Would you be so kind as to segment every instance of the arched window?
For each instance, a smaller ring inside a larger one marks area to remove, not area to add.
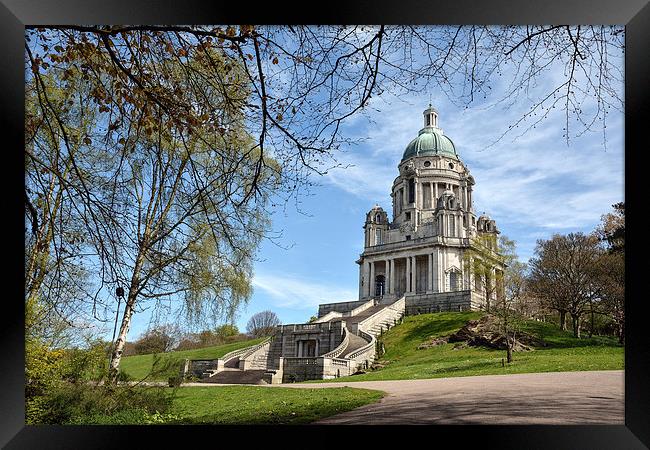
[[[381,217],[380,213],[377,213],[375,217],[376,224],[377,223],[381,223]]]

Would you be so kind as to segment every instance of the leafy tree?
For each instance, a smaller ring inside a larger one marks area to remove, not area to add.
[[[531,271],[530,284],[533,291],[548,307],[559,312],[561,329],[566,329],[565,320],[566,313],[571,316],[573,332],[575,337],[580,337],[580,321],[590,302],[598,293],[598,285],[594,277],[594,268],[597,264],[601,255],[598,239],[595,235],[586,235],[582,233],[571,233],[565,236],[556,234],[549,240],[539,240],[535,252],[536,257],[530,260]]]
[[[168,324],[155,327],[146,331],[141,337],[134,342],[135,352],[137,354],[161,353],[171,351],[174,346],[178,343],[180,332],[177,326]]]
[[[613,253],[618,252],[624,252],[625,248],[625,206],[624,202],[620,202],[613,205],[614,211],[601,217],[601,223],[597,228],[596,232],[600,239],[607,243],[608,250]]]
[[[603,216],[600,226],[596,230],[597,236],[607,245],[607,252],[601,256],[598,264],[595,268],[597,278],[601,288],[601,297],[604,313],[610,316],[616,326],[616,332],[620,343],[624,344],[625,316],[625,214],[624,202],[613,205],[614,211]]]
[[[269,310],[267,310],[254,314],[247,323],[246,330],[248,334],[254,337],[271,336],[274,332],[276,327],[281,324],[280,320],[275,313]]]
[[[514,252],[514,242],[503,236],[499,237],[495,234],[491,233],[480,233],[471,239],[470,247],[463,253],[463,263],[467,272],[470,277],[470,282],[473,280],[477,289],[481,291],[485,301],[485,311],[491,313],[491,307],[497,296],[501,297],[503,295],[502,272],[504,265],[511,259],[510,254]]]
[[[239,330],[237,326],[233,324],[223,324],[215,329],[214,333],[219,337],[223,339],[230,338],[228,337],[236,336],[240,334]]]
[[[286,202],[310,186],[310,176],[338,166],[335,150],[347,142],[341,126],[347,118],[369,107],[371,98],[389,90],[398,95],[434,87],[465,106],[486,95],[507,71],[511,88],[500,101],[516,102],[541,75],[562,66],[565,76],[533,105],[512,130],[527,122],[532,127],[557,107],[566,113],[566,139],[573,118],[579,119],[576,135],[605,122],[609,107],[622,109],[620,60],[624,35],[621,27],[571,26],[501,27],[195,26],[101,26],[59,25],[26,27],[26,75],[32,94],[27,120],[26,223],[31,231],[26,247],[26,294],[47,297],[58,312],[70,308],[104,322],[112,319],[115,309],[119,330],[114,347],[111,370],[115,379],[133,314],[145,303],[180,297],[189,319],[229,316],[250,296],[251,260],[261,238],[268,235],[268,208],[274,195]],[[594,98],[597,108],[582,108],[584,100]],[[114,295],[117,287],[124,287],[125,299]],[[92,273],[92,284],[82,281]],[[517,69],[503,71],[507,64]]]
[[[502,237],[504,241],[504,259],[509,260],[506,264],[501,281],[503,285],[503,294],[497,297],[497,303],[492,313],[499,319],[501,330],[505,337],[506,345],[506,359],[508,363],[512,363],[512,354],[518,333],[521,327],[521,317],[517,311],[518,306],[525,297],[526,283],[526,275],[527,265],[518,261],[515,252],[515,242]]]

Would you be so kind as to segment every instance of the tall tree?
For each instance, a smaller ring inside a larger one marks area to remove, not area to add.
[[[463,262],[466,272],[470,277],[470,282],[474,282],[476,289],[480,290],[485,300],[485,310],[490,314],[492,305],[498,296],[503,296],[503,281],[501,273],[506,264],[514,258],[514,242],[506,237],[490,233],[480,233],[471,239],[471,246],[463,253]]]
[[[606,243],[607,252],[603,254],[596,268],[596,276],[601,288],[603,311],[609,315],[616,325],[619,342],[623,345],[625,334],[625,207],[623,202],[613,205],[614,211],[603,216],[601,223],[595,232],[602,241]]]
[[[27,220],[32,226],[64,222],[55,236],[73,241],[75,257],[62,266],[60,279],[77,285],[81,293],[74,305],[91,308],[94,317],[104,321],[123,305],[114,288],[125,287],[126,299],[113,359],[116,371],[131,319],[141,299],[161,299],[175,293],[184,296],[187,310],[202,318],[203,300],[227,313],[249,294],[250,258],[265,229],[266,206],[274,194],[286,202],[310,186],[311,174],[322,174],[336,165],[336,149],[349,142],[342,132],[343,121],[371,106],[371,99],[389,90],[398,95],[436,87],[463,106],[471,104],[508,73],[511,88],[500,101],[515,101],[546,72],[564,66],[565,76],[533,105],[512,130],[525,123],[532,127],[556,107],[565,111],[567,140],[570,119],[579,118],[577,134],[605,122],[608,107],[621,108],[619,63],[623,44],[623,28],[566,26],[536,27],[393,27],[153,26],[65,26],[27,27],[26,74],[36,93],[35,126],[47,125],[54,162],[45,159],[43,166],[66,192],[59,208],[55,189],[39,221],[35,199],[26,195]],[[47,77],[62,83],[79,79],[80,87],[72,89],[86,122],[78,122],[67,112],[67,98],[59,104],[46,92]],[[33,248],[50,256],[55,246],[45,228]],[[74,268],[97,275],[91,290],[74,275]],[[49,287],[36,270],[28,280],[35,292]],[[596,108],[582,108],[583,101],[595,97]],[[41,257],[26,261],[27,268],[37,268]],[[27,157],[38,166],[35,150]],[[37,168],[28,166],[29,177]],[[69,216],[75,225],[64,223]],[[72,229],[78,238],[68,237]]]
[[[560,315],[560,327],[566,330],[565,319],[567,313],[571,316],[574,336],[580,337],[580,323],[583,315],[593,295],[595,287],[593,273],[593,268],[598,262],[601,252],[596,236],[579,233],[571,233],[565,236],[556,234],[549,240],[539,240],[535,252],[535,257],[530,260],[531,272],[530,285],[534,292],[549,308],[557,310]]]
[[[98,106],[93,112],[99,115],[96,126],[73,135],[62,120],[52,126],[60,138],[52,143],[53,150],[68,156],[71,168],[68,181],[60,170],[54,173],[56,181],[70,185],[68,207],[77,210],[84,238],[79,251],[73,255],[80,262],[85,252],[89,256],[83,264],[85,268],[95,267],[98,287],[89,297],[93,310],[100,309],[102,300],[118,287],[124,287],[125,303],[111,361],[111,374],[115,380],[133,314],[143,302],[182,297],[186,313],[195,319],[232,315],[240,302],[250,296],[251,262],[254,252],[268,225],[267,204],[272,193],[281,186],[281,169],[246,132],[246,117],[242,110],[250,94],[250,82],[241,69],[226,63],[217,50],[196,51],[186,56],[182,63],[175,59],[157,60],[153,66],[143,59],[132,62],[143,71],[155,71],[162,92],[181,91],[184,102],[159,102],[148,96],[145,86],[133,98],[134,87],[122,89],[128,83],[139,84],[120,69],[120,61],[115,59],[116,52],[128,52],[129,40],[120,48],[107,44],[100,49],[81,39],[68,58],[76,61],[84,89]],[[46,73],[64,79],[74,75],[66,65],[45,68]],[[39,103],[41,117],[56,114],[43,89]],[[33,72],[33,83],[44,86],[45,73],[38,69]]]
[[[276,327],[282,323],[273,311],[267,310],[254,314],[248,321],[246,328],[248,334],[255,337],[268,336],[272,335],[274,332]]]

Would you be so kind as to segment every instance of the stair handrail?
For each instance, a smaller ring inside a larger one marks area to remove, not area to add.
[[[268,344],[269,344],[272,339],[272,336],[265,339],[259,343],[253,346],[248,348],[248,351],[243,354],[243,356],[240,356],[240,360],[242,360],[250,356],[258,350]]]
[[[355,359],[362,354],[370,350],[374,349],[376,342],[376,338],[371,334],[359,329],[358,331],[360,336],[370,342],[368,344],[360,348],[354,352],[346,356],[344,359],[352,360]]]
[[[347,347],[349,343],[349,333],[346,327],[343,327],[344,338],[340,344],[336,348],[329,352],[320,356],[327,358],[337,358]]]
[[[390,310],[394,311],[396,310],[403,313],[405,306],[405,296],[402,296],[400,299],[386,306],[370,316],[369,316],[357,324],[359,329],[372,319],[376,318],[376,316],[382,313],[385,313]]]
[[[330,311],[328,313],[312,322],[313,323],[322,323],[330,321],[331,319],[343,317],[343,313],[335,311]]]
[[[256,344],[254,345],[235,350],[228,353],[219,358],[217,358],[221,360],[225,363],[237,357],[246,353],[253,347],[260,344]],[[268,341],[271,338],[267,338]]]

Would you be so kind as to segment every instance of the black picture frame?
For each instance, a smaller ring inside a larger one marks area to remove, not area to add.
[[[121,0],[117,1],[77,0],[0,0],[0,80],[0,116],[5,127],[1,142],[4,150],[3,198],[6,247],[4,273],[10,288],[4,296],[4,325],[0,328],[3,369],[0,373],[0,444],[10,449],[37,448],[132,448],[139,439],[145,439],[147,448],[172,442],[180,436],[190,446],[256,444],[265,446],[326,444],[339,445],[376,445],[387,435],[413,443],[420,439],[418,446],[469,445],[475,448],[560,449],[634,449],[650,447],[650,398],[649,341],[647,331],[647,303],[642,274],[649,247],[641,229],[645,226],[643,186],[645,166],[641,161],[648,146],[646,137],[650,67],[650,7],[647,0],[612,1],[600,0],[555,0],[522,2],[513,0],[425,2],[414,0],[304,3],[292,6],[269,2],[264,7],[251,4],[206,2],[187,0],[182,2]],[[402,23],[423,24],[626,24],[625,193],[627,225],[626,275],[625,426],[445,426],[404,428],[400,427],[374,427],[362,431],[356,427],[338,428],[314,426],[269,433],[270,429],[250,433],[251,427],[169,426],[140,427],[94,426],[25,426],[24,421],[24,304],[23,300],[24,250],[19,236],[23,236],[24,131],[24,26],[42,24],[159,24],[163,23],[190,24],[216,23],[311,24],[398,24]],[[344,440],[334,442],[326,437],[329,432]],[[308,442],[294,441],[297,430]],[[235,440],[223,440],[226,433]]]

